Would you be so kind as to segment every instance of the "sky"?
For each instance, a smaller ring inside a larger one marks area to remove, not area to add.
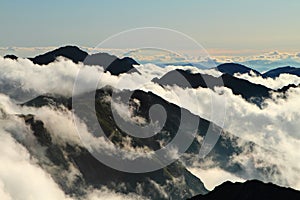
[[[140,27],[160,27],[173,29],[184,33],[193,38],[205,48],[229,54],[237,54],[242,52],[269,51],[273,50],[282,51],[292,51],[296,52],[300,50],[300,28],[299,24],[300,16],[300,0],[275,0],[269,1],[251,0],[230,0],[226,1],[208,0],[191,0],[187,1],[179,0],[154,1],[132,0],[127,1],[105,0],[96,0],[76,1],[67,0],[39,1],[33,0],[21,1],[6,1],[0,0],[0,13],[1,35],[0,47],[35,47],[58,46],[73,44],[80,46],[93,47],[110,36],[129,29]]]

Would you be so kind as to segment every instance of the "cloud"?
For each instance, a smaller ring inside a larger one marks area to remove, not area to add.
[[[285,185],[299,189],[300,172],[299,165],[300,158],[297,152],[300,142],[299,132],[300,128],[299,98],[300,88],[289,89],[286,100],[275,95],[273,99],[265,100],[266,105],[261,109],[245,100],[240,96],[235,96],[229,88],[216,88],[215,92],[207,88],[185,89],[174,86],[164,88],[150,81],[155,77],[161,77],[167,72],[177,68],[189,69],[195,72],[212,74],[218,77],[218,73],[214,70],[202,70],[191,67],[170,66],[162,68],[152,64],[140,65],[138,69],[142,75],[136,73],[117,76],[112,76],[108,73],[104,73],[102,69],[98,67],[84,66],[80,64],[75,64],[67,60],[61,59],[46,66],[38,66],[27,60],[23,59],[16,61],[0,58],[0,68],[1,72],[0,79],[3,83],[19,83],[23,92],[34,90],[36,94],[52,93],[71,97],[75,79],[79,70],[83,70],[83,77],[78,80],[87,90],[91,89],[88,84],[102,77],[99,86],[110,85],[119,89],[139,89],[152,92],[171,102],[183,107],[200,116],[221,125],[225,122],[225,130],[247,141],[253,141],[262,148],[257,147],[252,153],[244,149],[244,153],[232,158],[232,162],[239,162],[246,170],[245,174],[236,174],[232,176],[221,171],[214,165],[209,173],[216,172],[217,176],[208,184],[212,187],[221,181],[218,176],[225,176],[226,178],[235,180],[236,176],[244,178],[263,178],[278,184]],[[66,141],[81,144],[72,123],[72,113],[67,110],[56,110],[50,107],[36,108],[20,107],[16,105],[5,95],[0,96],[1,103],[0,108],[5,110],[5,114],[28,113],[36,115],[37,119],[41,119],[54,137],[57,143]],[[64,193],[53,184],[53,180],[47,178],[47,173],[33,164],[25,150],[18,146],[11,136],[2,136],[7,135],[8,123],[1,134],[6,145],[12,145],[6,149],[12,148],[24,153],[19,153],[23,158],[3,156],[3,162],[8,163],[13,162],[9,159],[15,159],[22,164],[26,164],[29,172],[34,169],[38,172],[36,176],[40,178],[45,185],[49,183],[54,195],[61,195],[65,198]],[[250,77],[246,75],[236,75],[253,82],[262,84],[274,89],[293,83],[299,84],[299,78],[291,75],[282,75],[275,79],[262,79],[258,77]],[[79,131],[87,136],[91,143],[96,145],[103,144],[103,148],[108,151],[114,152],[114,148],[103,141],[95,141],[87,129],[86,125],[81,120]],[[258,169],[274,165],[280,171],[273,176],[263,176]],[[15,126],[11,124],[10,133],[14,138],[22,137],[23,129],[19,128],[24,126]],[[1,192],[9,198],[12,190],[7,190],[8,179],[2,180]],[[3,93],[14,98],[14,94],[9,91],[3,89]],[[11,167],[11,173],[19,174],[19,169]],[[226,102],[226,117],[223,116],[222,107]],[[221,103],[212,107],[211,100],[213,99]],[[239,146],[243,148],[243,142],[239,141]],[[27,184],[22,178],[21,183]]]
[[[75,181],[74,177],[81,176],[80,172],[76,169],[72,167],[72,163],[70,163],[70,169],[66,172],[59,168],[53,166],[49,167],[49,162],[44,153],[44,149],[39,146],[29,127],[25,124],[24,120],[14,114],[35,114],[35,119],[44,121],[44,125],[50,133],[55,144],[63,145],[67,142],[70,144],[83,145],[78,136],[74,124],[71,112],[67,110],[54,108],[46,106],[39,108],[21,107],[13,103],[6,95],[0,94],[0,143],[1,147],[0,152],[0,184],[0,193],[1,199],[7,200],[14,199],[22,199],[26,200],[37,199],[45,199],[74,200],[65,194],[51,176],[58,174],[62,182],[66,182],[66,184],[73,184],[70,182]],[[135,194],[122,194],[106,188],[96,189],[92,189],[78,188],[78,190],[84,190],[87,195],[83,198],[88,200],[115,199],[147,199]],[[91,140],[91,145],[100,145],[104,150],[113,152],[115,149],[108,145],[106,141],[98,140],[90,135],[83,122],[77,126],[80,132]],[[133,148],[127,145],[128,150],[133,150]]]
[[[103,188],[98,190],[93,190],[89,191],[87,195],[84,198],[88,200],[108,200],[106,199],[115,200],[146,200],[149,198],[139,196],[135,194],[125,194],[117,193],[113,191],[107,189],[107,188]]]
[[[222,116],[220,107],[211,107],[211,98],[219,102],[226,102],[226,108],[225,123],[224,130],[242,139],[238,141],[238,146],[243,149],[243,153],[231,158],[232,163],[239,163],[245,170],[243,174],[233,174],[244,179],[259,179],[272,182],[284,186],[288,186],[299,190],[300,184],[300,167],[299,165],[300,157],[296,150],[300,144],[300,136],[299,132],[300,128],[300,103],[299,105],[300,92],[300,88],[292,88],[286,93],[287,97],[283,99],[280,95],[274,94],[272,98],[265,100],[265,106],[261,109],[255,105],[246,101],[240,96],[234,95],[230,89],[226,88],[216,88],[216,92],[203,88],[192,89],[188,88],[184,89],[175,86],[162,89],[156,86],[152,85],[149,90],[169,101],[185,108],[198,115],[216,123],[222,126],[222,118],[218,118],[218,115]],[[275,80],[282,81],[275,84],[274,80],[266,79],[262,84],[267,84],[275,88],[290,83],[294,83],[299,81],[298,77],[289,76],[282,76]],[[251,141],[257,145],[252,152],[245,148],[245,141]],[[221,166],[212,165],[213,168]]]
[[[22,199],[26,200],[35,199],[50,199],[48,200],[57,199],[69,199],[59,187],[53,180],[49,174],[48,174],[39,167],[31,157],[27,150],[21,145],[14,140],[9,133],[1,129],[0,132],[0,143],[1,147],[0,152],[0,162],[2,163],[0,166],[0,190],[1,198],[8,199]]]
[[[255,74],[250,75],[248,74],[237,74],[239,73],[233,75],[238,78],[247,80],[253,83],[263,85],[274,90],[279,89],[290,84],[300,85],[300,77],[296,76],[297,75],[285,74],[281,74],[280,76],[273,79],[274,78],[264,78],[260,76],[255,76]]]
[[[274,99],[266,100],[267,105],[262,109],[257,108],[256,106],[245,101],[239,96],[235,96],[229,89],[224,89],[224,93],[227,95],[226,114],[226,119],[224,129],[242,139],[237,145],[243,149],[243,153],[231,158],[233,163],[237,162],[247,171],[243,174],[237,175],[247,179],[260,179],[273,182],[280,185],[287,186],[299,189],[300,183],[300,169],[299,165],[300,157],[296,150],[300,144],[300,137],[299,133],[300,127],[299,99],[300,89],[289,89],[287,99],[283,99],[274,95]],[[253,142],[257,145],[252,152],[245,148],[244,140]],[[198,106],[204,109],[208,106],[199,101]],[[208,112],[209,110],[204,111]]]
[[[216,186],[220,185],[225,182],[229,180],[233,182],[244,182],[245,180],[233,174],[219,168],[220,167],[217,167],[213,168],[206,169],[196,168],[189,168],[188,170],[193,174],[199,178],[201,180],[202,180],[205,186],[208,190],[213,190]]]
[[[86,66],[82,64],[76,64],[68,60],[61,58],[56,62],[41,66],[33,64],[32,62],[26,59],[19,59],[16,61],[0,57],[0,82],[1,83],[0,92],[6,94],[20,102],[24,102],[34,98],[39,95],[48,93],[52,94],[56,94],[69,97],[72,96],[75,79],[82,90],[75,90],[79,93],[91,91],[96,86],[93,84],[98,82],[98,88],[104,87],[107,84],[119,89],[138,89],[142,85],[147,83],[151,84],[151,80],[156,77],[160,77],[169,71],[179,68],[188,69],[194,72],[201,72],[217,76],[221,73],[213,69],[207,70],[201,70],[194,67],[172,66],[161,68],[155,65],[149,64],[137,66],[138,70],[143,74],[134,73],[130,74],[122,74],[119,76],[112,76],[109,72],[104,73],[102,68],[98,66]],[[77,75],[80,71],[80,76]]]

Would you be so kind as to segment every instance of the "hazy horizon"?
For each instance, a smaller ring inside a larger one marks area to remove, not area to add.
[[[295,51],[287,52],[274,50],[272,51],[263,50],[259,52],[250,50],[244,51],[240,51],[216,49],[204,49],[208,52],[209,59],[214,61],[216,65],[223,63],[230,63],[230,62],[242,64],[259,71],[263,72],[279,67],[289,66],[296,67],[300,67],[300,51]],[[102,52],[109,53],[121,57],[127,56],[131,57],[135,59],[141,64],[149,63],[158,64],[166,63],[169,64],[179,64],[190,63],[197,64],[195,63],[203,64],[207,64],[207,62],[199,59],[198,57],[194,57],[186,54],[188,61],[181,61],[166,52],[154,52],[154,54],[150,56],[146,54],[143,54],[140,52],[136,54],[133,53],[127,54],[131,51],[128,49],[117,49],[103,48],[87,47],[81,46],[74,44],[67,44],[65,45],[42,47],[0,47],[0,56],[11,55],[15,55],[23,58],[34,57],[64,46],[69,45],[77,46],[83,50],[91,54],[97,52]]]
[[[74,44],[92,47],[114,34],[127,30],[139,27],[162,27],[177,30],[193,38],[207,49],[225,50],[229,53],[272,51],[291,52],[289,51],[300,52],[300,29],[297,25],[299,20],[298,10],[300,2],[295,0],[288,1],[277,0],[270,2],[264,2],[256,0],[250,2],[234,0],[229,2],[225,1],[198,1],[194,0],[187,2],[178,1],[144,2],[134,0],[129,2],[99,1],[88,0],[83,2],[63,1],[41,2],[34,0],[24,2],[18,2],[8,1],[0,3],[2,10],[0,17],[2,28],[0,47],[35,47],[58,46],[66,44]]]

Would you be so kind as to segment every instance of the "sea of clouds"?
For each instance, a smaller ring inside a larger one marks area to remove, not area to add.
[[[265,105],[262,109],[244,100],[241,96],[232,94],[231,89],[222,87],[212,90],[205,88],[181,88],[177,86],[171,86],[163,87],[150,81],[156,77],[161,77],[168,72],[175,69],[188,69],[195,73],[205,73],[216,77],[222,74],[214,69],[206,70],[184,66],[169,66],[162,68],[154,64],[148,64],[136,66],[140,73],[124,74],[117,76],[112,76],[109,72],[105,73],[100,66],[85,66],[81,64],[75,64],[61,57],[55,62],[44,66],[36,65],[26,59],[11,60],[0,57],[0,143],[1,147],[0,158],[0,196],[4,199],[73,199],[63,192],[52,178],[50,174],[37,164],[36,160],[24,146],[25,141],[32,145],[36,144],[29,128],[16,114],[34,114],[38,119],[42,120],[53,135],[57,143],[66,141],[81,144],[75,128],[71,112],[65,109],[54,109],[50,107],[32,108],[17,105],[43,94],[59,95],[69,97],[73,96],[73,87],[75,80],[86,89],[78,92],[84,93],[92,89],[90,84],[99,79],[98,89],[108,85],[119,89],[123,89],[151,91],[168,101],[189,110],[194,114],[211,121],[224,128],[224,130],[242,139],[238,145],[243,148],[245,140],[254,142],[259,146],[250,152],[245,149],[243,154],[230,158],[235,162],[239,162],[246,170],[245,174],[232,174],[221,169],[209,160],[206,162],[212,167],[203,169],[192,166],[186,166],[203,181],[207,188],[212,189],[217,185],[227,180],[238,181],[258,178],[256,168],[272,164],[276,165],[280,173],[276,173],[271,177],[265,177],[263,181],[271,181],[277,184],[294,188],[300,190],[300,156],[297,152],[300,145],[300,106],[299,102],[300,88],[292,88],[287,91],[285,98],[274,93],[271,98],[265,100]],[[300,77],[284,74],[275,79],[264,79],[260,77],[236,74],[235,76],[273,89],[277,89],[290,84],[300,84]],[[97,190],[90,191],[86,199],[124,199],[124,195],[104,188]],[[226,116],[220,114],[221,118],[216,117],[222,108],[210,106],[213,99],[226,105]],[[83,122],[80,127],[80,131],[89,135],[88,130]],[[126,195],[127,199],[143,198],[132,194]],[[113,147],[104,145],[107,151],[113,150]],[[76,79],[79,71],[83,74],[80,79]]]

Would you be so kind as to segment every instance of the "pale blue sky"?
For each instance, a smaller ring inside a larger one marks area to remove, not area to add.
[[[274,0],[270,1],[252,0],[218,0],[186,0],[154,1],[132,0],[125,1],[107,0],[95,0],[77,1],[65,0],[39,1],[33,0],[21,1],[6,1],[0,0],[0,20],[1,28],[0,35],[0,47],[21,46],[25,47],[40,46],[60,46],[66,44],[72,44],[93,47],[106,38],[121,31],[137,27],[150,26],[170,28],[184,33],[194,38],[206,48],[213,49],[221,49],[242,50],[247,49],[262,50],[300,50],[300,0]]]

